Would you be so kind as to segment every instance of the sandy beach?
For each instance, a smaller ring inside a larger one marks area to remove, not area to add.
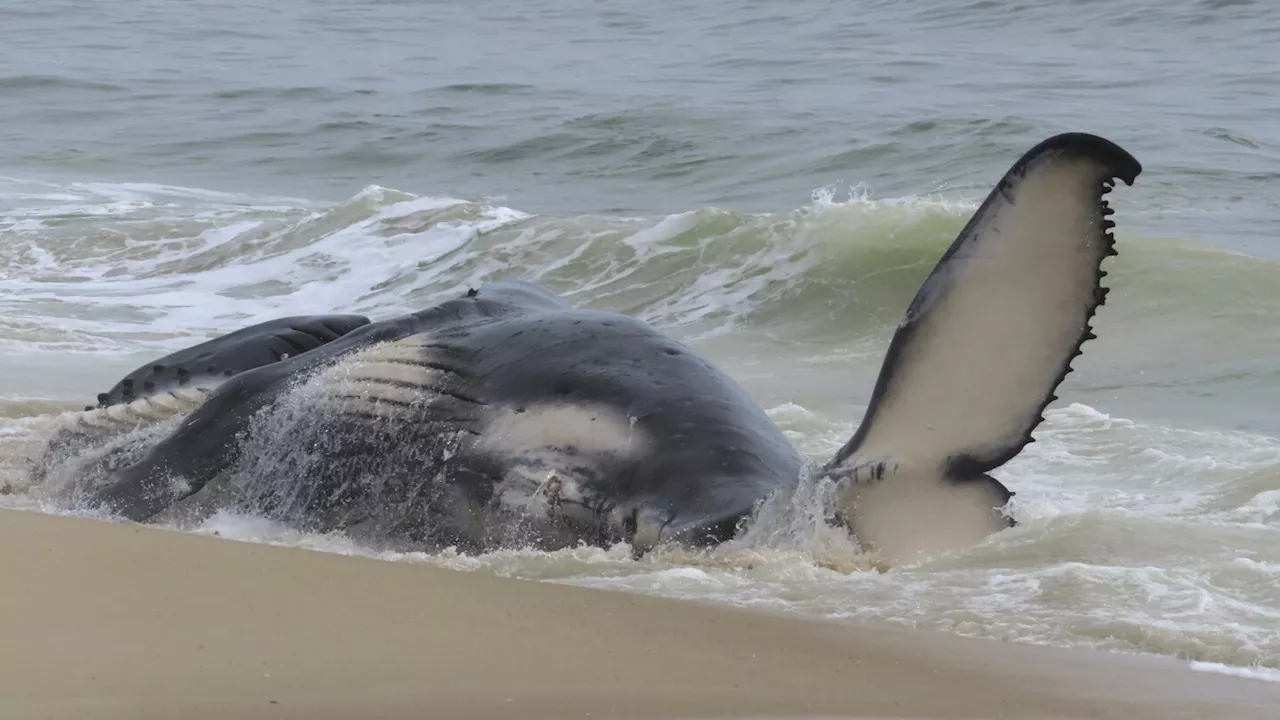
[[[5,582],[0,598],[0,714],[7,720],[197,718],[679,718],[794,716],[977,718],[1271,718],[1280,704],[1280,684],[1192,671],[1185,662],[1027,646],[918,632],[850,626],[664,599],[503,578],[30,512],[0,511],[0,554]]]

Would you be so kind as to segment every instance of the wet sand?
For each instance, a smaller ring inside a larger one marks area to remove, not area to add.
[[[1280,683],[1195,672],[1181,661],[1030,646],[916,631],[863,627],[679,601],[488,576],[30,512],[0,510],[0,716],[6,720],[87,718],[95,720],[513,718],[709,718],[784,716],[932,718],[1275,718],[1280,707]]]

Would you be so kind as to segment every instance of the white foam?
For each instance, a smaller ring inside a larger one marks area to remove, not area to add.
[[[753,215],[708,209],[655,218],[560,218],[504,234],[497,243],[472,251],[469,246],[494,231],[528,223],[534,216],[513,208],[446,197],[423,197],[372,185],[337,206],[290,198],[266,198],[144,183],[80,183],[61,185],[0,178],[0,229],[14,240],[0,254],[12,271],[0,277],[0,312],[10,324],[27,323],[28,333],[4,333],[34,347],[57,347],[60,353],[165,350],[281,314],[345,310],[382,315],[419,309],[444,293],[512,273],[560,286],[573,297],[587,297],[599,305],[662,285],[640,309],[624,298],[623,307],[665,327],[689,326],[698,337],[729,332],[740,318],[804,287],[808,273],[831,258],[831,237],[875,245],[882,225],[910,223],[960,206],[927,198],[872,200],[864,195],[840,203],[828,198],[791,213]],[[658,270],[666,262],[679,270],[679,275]],[[571,273],[571,282],[555,282],[561,273]],[[715,259],[699,263],[689,252]]]
[[[1280,683],[1280,670],[1263,667],[1251,667],[1231,666],[1219,663],[1194,661],[1190,663],[1190,668],[1194,671],[1221,674]]]
[[[416,197],[373,186],[339,206],[320,210],[312,203],[247,205],[238,196],[163,186],[78,184],[68,194],[9,193],[7,202],[21,206],[0,213],[0,227],[17,239],[12,271],[0,277],[0,307],[13,322],[28,318],[60,336],[96,337],[83,349],[101,352],[113,332],[165,333],[176,337],[155,346],[159,349],[189,344],[192,334],[222,332],[282,314],[385,308],[385,300],[366,303],[380,284],[403,275],[420,275],[415,284],[441,279],[452,265],[435,262],[493,229],[523,220],[530,215],[506,207],[470,204],[454,198]],[[43,217],[76,218],[87,230],[46,225]],[[50,306],[68,309],[51,324],[43,314]],[[84,248],[71,255],[63,251],[70,242]]]
[[[1266,523],[1280,521],[1280,489],[1275,490],[1267,490],[1259,493],[1246,502],[1237,510],[1236,514],[1243,519],[1249,519],[1255,522]]]
[[[261,517],[228,512],[217,512],[193,527],[185,529],[193,534],[217,536],[238,541],[307,549],[343,555],[355,555],[376,557],[376,554],[363,549],[340,533],[325,535],[300,532],[281,523]]]

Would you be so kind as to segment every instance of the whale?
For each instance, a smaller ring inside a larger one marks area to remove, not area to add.
[[[140,403],[147,408],[188,385],[197,367],[209,370],[199,393],[154,414],[169,425],[107,474],[83,500],[86,509],[143,523],[214,486],[227,489],[228,503],[309,531],[358,531],[366,537],[418,547],[478,552],[517,545],[546,549],[627,543],[637,558],[663,544],[711,548],[745,533],[762,504],[794,492],[805,475],[831,484],[829,522],[846,530],[860,548],[899,563],[967,547],[1016,524],[1007,508],[1014,493],[991,474],[1023,451],[1092,332],[1092,319],[1107,297],[1102,263],[1116,252],[1109,195],[1119,181],[1132,186],[1143,168],[1129,152],[1098,134],[1074,132],[1051,136],[1025,151],[1001,176],[921,284],[891,337],[860,424],[847,442],[822,464],[804,457],[738,383],[687,345],[633,316],[573,304],[540,285],[514,278],[482,285],[415,312],[379,320],[352,315],[286,319],[227,335],[144,366],[99,397],[98,414]]]

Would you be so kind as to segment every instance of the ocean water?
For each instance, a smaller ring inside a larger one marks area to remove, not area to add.
[[[846,440],[861,416],[889,336],[922,279],[999,175],[1034,142],[1064,129],[1101,133],[1129,149],[1146,167],[1136,186],[1112,194],[1120,255],[1106,263],[1112,293],[1033,445],[995,474],[1018,493],[1012,510],[1021,525],[966,551],[881,574],[841,534],[822,527],[816,499],[804,496],[714,553],[661,550],[634,562],[625,548],[462,555],[379,554],[341,536],[304,535],[255,517],[217,515],[188,531],[521,577],[1028,642],[1181,656],[1206,668],[1270,677],[1280,670],[1280,245],[1280,83],[1269,54],[1280,33],[1280,11],[1248,0],[1154,2],[715,0],[699,3],[478,0],[474,2],[279,0],[273,3],[148,0],[120,5],[67,0],[0,6],[0,481],[5,505],[49,512],[79,512],[47,501],[25,471],[57,412],[80,408],[138,364],[216,334],[279,315],[350,310],[385,318],[500,277],[536,280],[582,304],[633,313],[688,342],[738,379],[806,454],[822,461]]]

